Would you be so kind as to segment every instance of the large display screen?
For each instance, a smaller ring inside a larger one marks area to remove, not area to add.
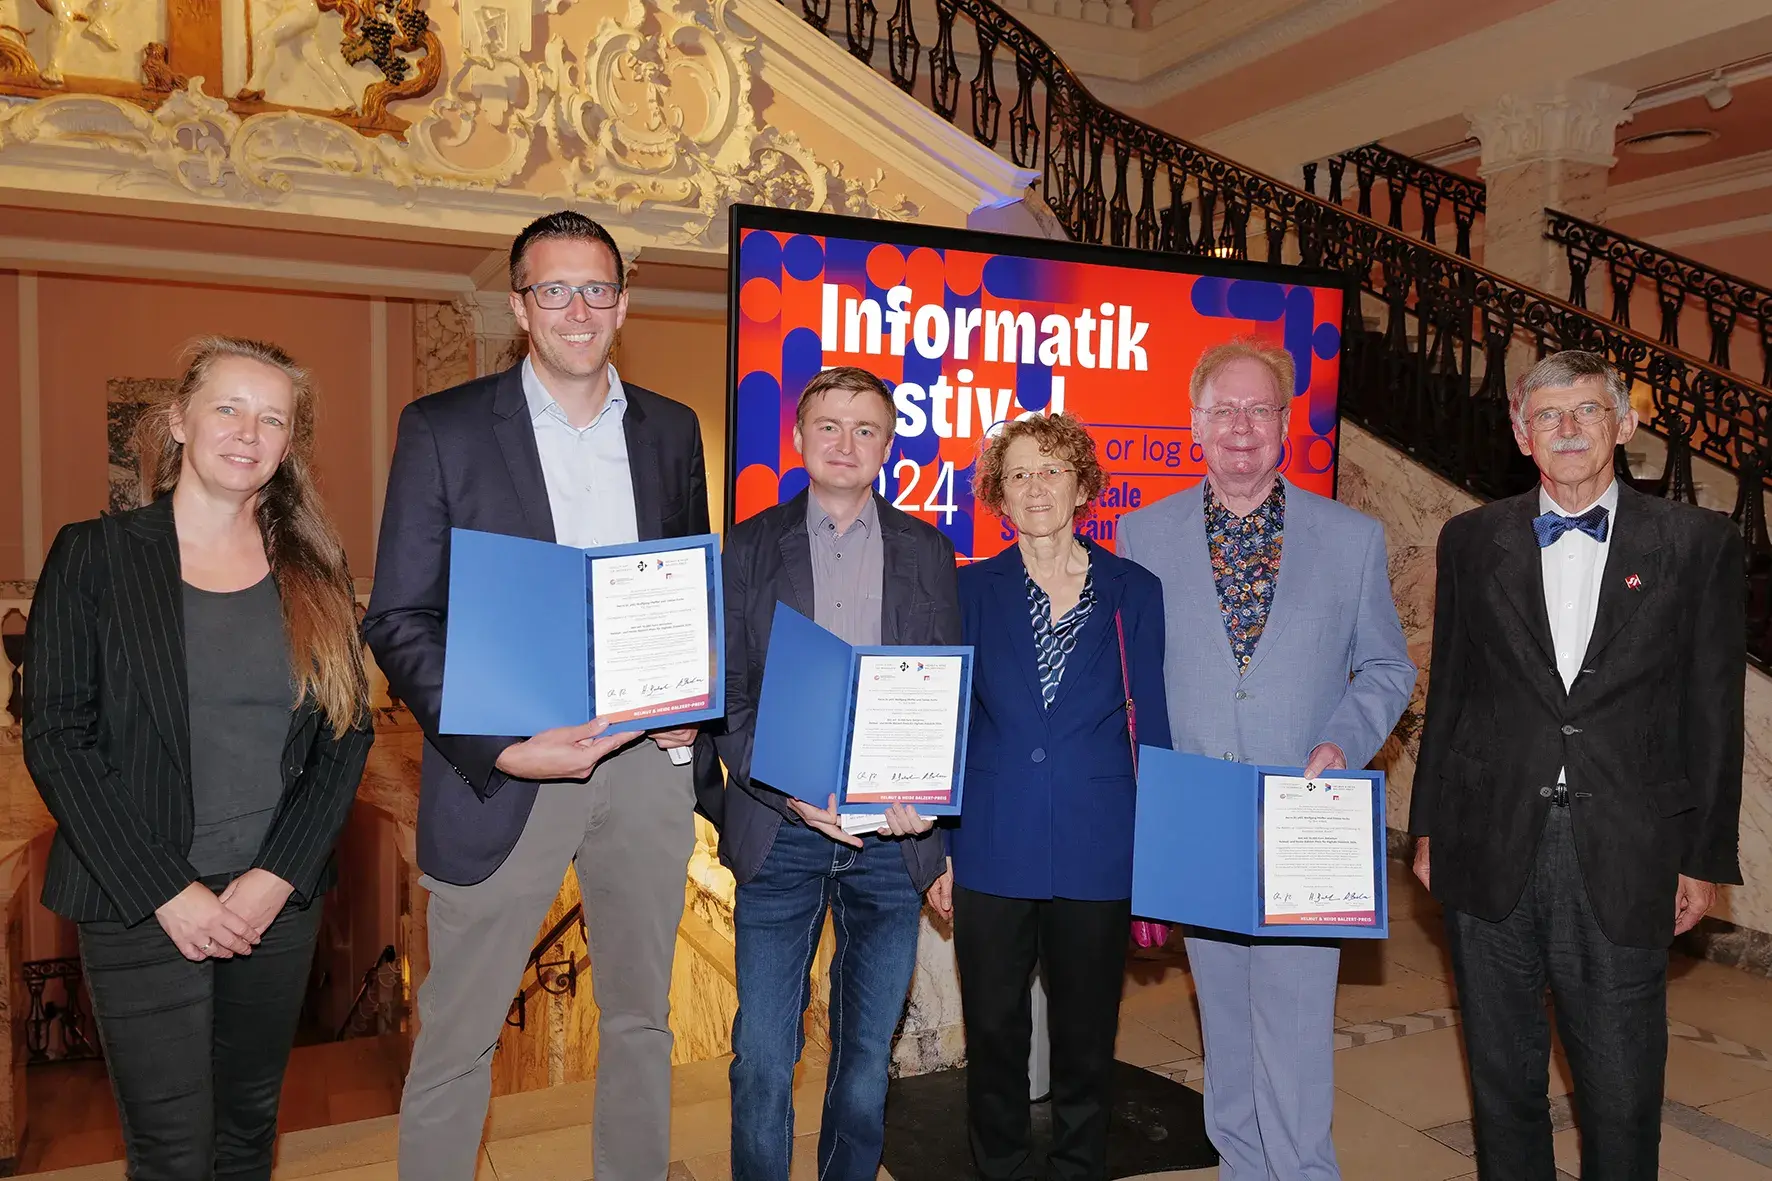
[[[894,439],[877,487],[890,503],[942,529],[962,560],[992,556],[1013,542],[1013,528],[974,504],[972,477],[982,444],[1003,421],[1066,410],[1087,424],[1110,482],[1078,530],[1111,548],[1119,515],[1181,490],[1204,476],[1203,454],[1192,438],[1188,386],[1196,362],[1208,347],[1242,337],[1285,346],[1296,363],[1293,409],[1281,470],[1299,487],[1333,496],[1337,455],[1338,395],[1345,281],[1331,272],[1170,255],[836,216],[734,206],[730,260],[728,516],[734,522],[797,495],[808,483],[792,438],[798,398],[807,381],[824,368],[854,364],[875,372],[891,387],[897,413]]]

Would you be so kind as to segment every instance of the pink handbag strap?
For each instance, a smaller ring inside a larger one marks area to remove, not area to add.
[[[1136,707],[1130,687],[1127,652],[1121,611],[1115,610],[1115,624],[1118,642],[1120,663],[1127,716],[1127,724],[1134,774],[1136,775],[1138,761],[1136,727]]]

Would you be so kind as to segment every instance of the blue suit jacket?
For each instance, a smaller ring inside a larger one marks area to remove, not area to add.
[[[1046,709],[1040,690],[1036,648],[1019,548],[961,569],[959,583],[965,642],[975,647],[974,690],[961,823],[950,838],[957,883],[973,890],[1017,898],[1123,899],[1131,895],[1135,783],[1114,614],[1121,613],[1140,744],[1169,747],[1170,727],[1163,680],[1165,632],[1161,585],[1150,572],[1085,540],[1094,574],[1097,603],[1069,657],[1053,707]]]
[[[539,784],[508,777],[495,766],[498,756],[519,738],[439,733],[447,615],[450,529],[458,527],[554,542],[554,523],[518,365],[514,367],[414,401],[402,411],[388,482],[372,595],[362,631],[395,696],[407,705],[425,732],[417,829],[417,858],[422,871],[449,884],[473,885],[490,876],[509,854],[525,827]],[[705,469],[698,421],[691,408],[627,382],[628,405],[622,421],[633,485],[638,538],[645,540],[708,533]],[[722,782],[713,743],[704,733],[695,747],[694,770],[699,808],[718,824]]]
[[[1252,763],[1298,767],[1321,741],[1337,744],[1351,769],[1368,766],[1408,704],[1416,677],[1391,594],[1383,529],[1376,520],[1288,483],[1280,571],[1269,618],[1246,673],[1240,676],[1224,627],[1205,535],[1202,484],[1120,518],[1117,544],[1122,555],[1144,562],[1163,582],[1169,641],[1165,675],[1175,750]]]

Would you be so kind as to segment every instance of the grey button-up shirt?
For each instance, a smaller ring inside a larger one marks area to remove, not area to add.
[[[813,491],[808,497],[807,519],[813,575],[815,622],[853,645],[877,645],[881,643],[883,588],[883,549],[875,500],[870,494],[857,518],[841,534]]]

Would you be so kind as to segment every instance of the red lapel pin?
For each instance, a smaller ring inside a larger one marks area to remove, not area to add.
[[[1642,586],[1642,580],[1638,574],[1632,573],[1627,576],[1625,580],[1625,584],[1629,589],[1636,590],[1640,590]]]

